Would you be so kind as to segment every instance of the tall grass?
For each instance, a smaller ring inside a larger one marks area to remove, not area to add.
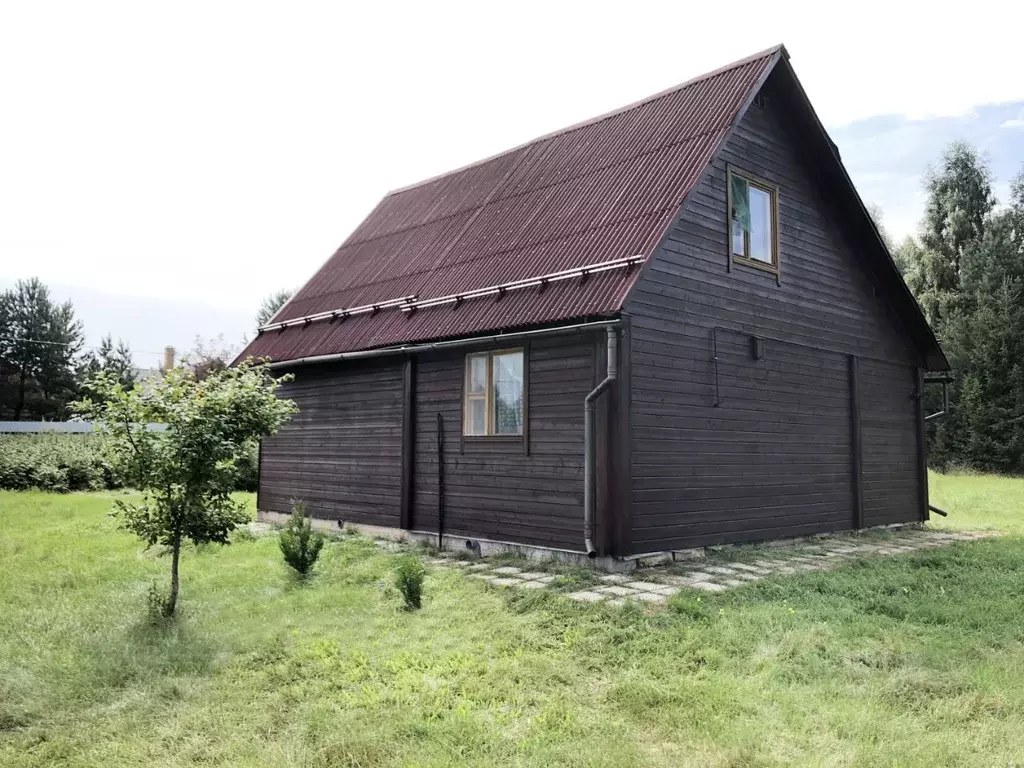
[[[929,493],[931,502],[950,514],[947,518],[932,514],[932,524],[936,527],[946,529],[966,528],[971,529],[996,529],[1024,536],[1024,479],[958,471],[945,474],[929,472]]]
[[[145,594],[151,581],[166,575],[168,564],[113,527],[107,494],[0,493],[0,766],[282,766],[547,766],[1003,766],[1024,761],[1024,630],[1021,622],[1024,540],[1011,536],[906,555],[856,561],[831,572],[775,578],[719,595],[679,594],[667,611],[578,605],[554,593],[496,590],[454,571],[428,572],[423,610],[407,613],[392,583],[396,556],[355,535],[326,544],[316,580],[303,587],[288,577],[273,536],[185,553],[183,616],[167,626],[146,621]],[[949,501],[959,479],[932,485],[936,502]],[[1012,501],[1021,486],[996,484]]]

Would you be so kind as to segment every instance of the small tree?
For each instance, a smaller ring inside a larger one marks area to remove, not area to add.
[[[129,346],[123,339],[118,338],[116,346],[110,333],[102,338],[99,346],[95,351],[84,356],[79,365],[77,376],[83,388],[89,397],[88,381],[101,371],[108,372],[128,390],[133,386],[138,377],[138,370],[135,366]]]
[[[324,543],[324,536],[319,532],[313,530],[310,518],[306,517],[304,506],[300,503],[295,503],[293,507],[292,515],[287,525],[281,532],[279,542],[282,553],[287,564],[293,568],[303,577],[309,573],[317,560]]]
[[[294,293],[294,290],[281,289],[265,297],[262,301],[256,316],[256,324],[258,328],[269,323],[277,313],[290,299]]]
[[[201,380],[212,374],[228,368],[239,351],[225,341],[223,334],[207,339],[197,335],[194,348],[183,355],[180,363],[192,372],[196,380]]]
[[[276,397],[277,387],[290,377],[273,378],[262,361],[249,361],[211,374],[199,382],[188,368],[175,368],[145,389],[135,387],[128,389],[109,372],[100,372],[90,384],[99,402],[84,401],[74,404],[80,414],[99,422],[107,433],[111,459],[128,483],[144,492],[142,503],[115,500],[114,513],[124,527],[150,545],[161,544],[171,549],[171,585],[164,612],[168,617],[175,613],[178,592],[180,548],[186,539],[198,544],[209,542],[226,544],[231,530],[248,519],[242,505],[232,499],[237,461],[256,440],[274,433],[297,409],[292,401]],[[166,431],[148,431],[148,423],[166,424]]]
[[[416,610],[420,608],[422,603],[422,586],[426,573],[425,568],[417,557],[410,554],[399,559],[395,571],[395,584],[404,599],[406,610]]]

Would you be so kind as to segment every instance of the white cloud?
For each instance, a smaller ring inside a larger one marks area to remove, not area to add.
[[[1024,110],[1022,110],[1016,118],[1009,119],[1000,124],[1000,128],[1007,129],[1019,129],[1024,130]]]

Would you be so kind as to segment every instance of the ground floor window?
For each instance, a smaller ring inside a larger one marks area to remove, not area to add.
[[[466,356],[465,371],[464,434],[470,436],[509,435],[514,436],[523,434],[524,402],[524,353],[522,348],[470,354]]]

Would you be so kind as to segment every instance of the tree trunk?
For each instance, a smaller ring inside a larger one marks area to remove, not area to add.
[[[179,586],[179,560],[181,544],[181,538],[179,536],[174,539],[172,550],[171,581],[169,596],[165,608],[165,615],[169,617],[175,615],[176,604]]]
[[[18,399],[14,411],[14,420],[19,422],[23,410],[25,399],[26,378],[24,366],[21,368],[19,379]]]

